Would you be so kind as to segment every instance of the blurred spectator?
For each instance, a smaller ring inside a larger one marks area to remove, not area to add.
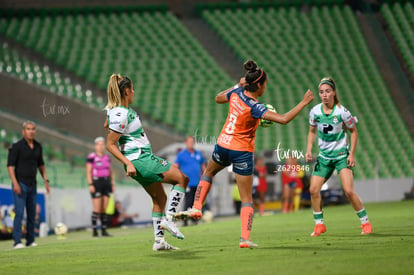
[[[46,192],[49,193],[49,181],[46,174],[46,170],[42,154],[42,146],[34,139],[36,134],[36,127],[35,122],[27,121],[23,123],[22,135],[23,133],[23,138],[13,144],[9,151],[7,169],[12,182],[15,211],[15,215],[13,228],[14,248],[24,248],[25,246],[21,243],[22,233],[22,222],[24,214],[24,210],[26,207],[27,223],[26,246],[38,246],[35,242],[35,221],[37,197],[37,183],[36,178],[37,170],[39,170],[43,178],[45,184]]]
[[[127,214],[120,201],[116,201],[115,204],[115,211],[113,216],[112,217],[112,225],[113,227],[130,225],[134,224],[134,223],[133,219],[139,217],[139,214],[137,213],[131,214]]]
[[[189,181],[186,192],[185,197],[185,202],[184,209],[186,210],[192,207],[194,201],[195,195],[200,178],[206,166],[204,157],[200,151],[194,149],[195,142],[193,136],[188,136],[185,142],[186,148],[179,152],[176,158],[175,164],[179,167],[181,171],[189,177]],[[188,225],[188,221],[184,219],[184,226]],[[193,223],[197,223],[197,220],[193,219]]]
[[[283,198],[284,199],[283,208],[283,213],[292,212],[295,199],[296,201],[296,205],[295,210],[299,210],[298,209],[300,205],[300,200],[301,194],[303,187],[302,179],[305,173],[298,164],[297,158],[288,157],[282,171]]]
[[[258,183],[257,190],[259,201],[259,215],[263,215],[265,207],[264,203],[265,201],[265,195],[267,191],[267,182],[266,178],[267,174],[267,169],[263,162],[263,159],[259,156],[256,160],[256,164],[255,168],[257,172],[258,179]]]

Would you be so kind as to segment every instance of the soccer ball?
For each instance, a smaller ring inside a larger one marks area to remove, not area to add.
[[[54,231],[58,238],[59,239],[64,239],[66,234],[68,230],[67,226],[64,224],[60,222],[59,223],[58,222],[54,228]]]
[[[263,119],[260,119],[259,125],[264,128],[272,126],[274,123],[274,122]],[[267,109],[271,111],[276,112],[275,108],[272,105],[268,104],[264,104],[264,105]]]

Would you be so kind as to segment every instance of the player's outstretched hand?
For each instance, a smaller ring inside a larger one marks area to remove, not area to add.
[[[313,93],[312,94],[311,90],[308,89],[308,90],[305,94],[303,98],[303,101],[306,105],[312,102],[314,98]]]
[[[306,163],[307,162],[311,162],[312,160],[312,153],[311,152],[307,152],[305,156]]]

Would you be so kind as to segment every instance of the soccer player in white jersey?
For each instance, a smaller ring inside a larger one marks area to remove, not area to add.
[[[147,193],[151,196],[153,204],[152,216],[155,240],[153,246],[153,250],[175,250],[176,248],[166,242],[164,238],[164,229],[170,232],[172,236],[180,239],[184,239],[183,235],[176,226],[173,220],[173,215],[179,210],[184,198],[185,191],[188,183],[188,177],[184,174],[175,166],[165,160],[154,155],[152,152],[150,143],[143,129],[140,118],[134,110],[128,106],[133,102],[134,93],[133,84],[129,78],[114,73],[110,78],[107,89],[108,103],[106,107],[107,113],[107,118],[105,122],[105,127],[109,129],[106,146],[107,150],[123,163],[128,176],[130,176],[143,186]],[[169,195],[168,201],[161,182],[173,184],[173,188]]]
[[[320,191],[322,186],[329,178],[336,168],[340,178],[344,192],[351,204],[360,220],[362,229],[361,234],[370,234],[372,231],[372,227],[368,219],[367,213],[361,200],[354,190],[353,181],[353,169],[355,162],[354,158],[358,135],[356,127],[356,118],[351,115],[350,111],[340,104],[337,96],[336,85],[333,79],[326,77],[321,80],[319,84],[319,95],[322,102],[311,109],[309,122],[310,124],[307,147],[306,158],[308,162],[312,160],[312,147],[317,136],[320,151],[311,179],[310,189],[314,220],[316,225],[311,235],[313,237],[319,236],[326,231],[321,204],[321,200]],[[350,148],[348,143],[347,130],[350,132]]]

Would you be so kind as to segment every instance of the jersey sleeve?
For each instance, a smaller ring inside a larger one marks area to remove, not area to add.
[[[318,125],[317,124],[315,120],[315,115],[314,108],[312,108],[309,114],[309,125],[314,127]]]
[[[356,122],[357,122],[355,117],[353,117],[350,111],[344,107],[341,113],[341,118],[345,125],[348,129],[352,129],[356,126]]]
[[[108,121],[109,129],[115,132],[122,134],[124,133],[128,122],[127,113],[122,110],[112,110],[108,115]]]
[[[226,95],[227,100],[229,101],[232,94],[239,88],[240,88],[237,83],[234,87],[228,89]]]
[[[260,103],[255,103],[251,108],[251,116],[254,118],[259,119],[263,118],[264,114],[268,111],[267,107],[265,105]]]
[[[94,156],[92,152],[91,154],[88,155],[86,162],[92,164],[93,164],[94,160]]]

